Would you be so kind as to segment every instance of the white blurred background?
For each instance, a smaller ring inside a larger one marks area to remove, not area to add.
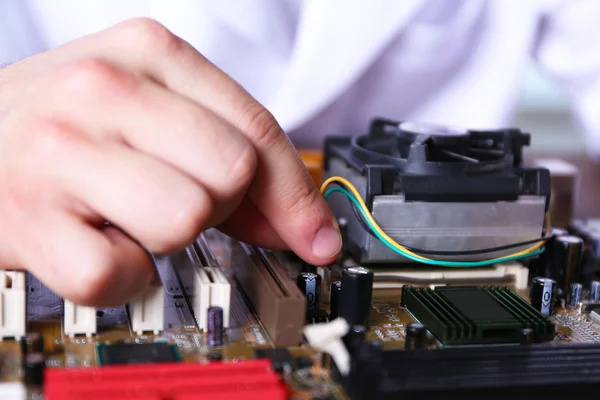
[[[580,153],[584,151],[584,142],[571,118],[567,98],[560,88],[533,65],[526,71],[521,90],[519,107],[514,125],[532,134],[532,142],[529,152],[538,154],[542,153],[561,154],[570,155],[574,153]]]

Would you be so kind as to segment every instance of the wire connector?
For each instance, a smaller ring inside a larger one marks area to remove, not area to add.
[[[25,272],[19,271],[14,271],[0,270],[0,342],[5,338],[13,337],[18,340],[25,335],[26,329],[26,287]]]
[[[64,334],[74,339],[75,335],[85,334],[88,338],[97,331],[96,316],[96,308],[92,307],[77,305],[68,300],[64,299]]]
[[[131,320],[131,328],[136,334],[141,335],[145,332],[152,332],[158,335],[164,328],[164,319],[165,291],[160,281],[153,283],[141,294],[129,304],[129,309]]]

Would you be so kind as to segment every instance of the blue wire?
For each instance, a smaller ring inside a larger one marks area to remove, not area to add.
[[[364,210],[354,195],[345,189],[336,187],[326,191],[324,195],[325,200],[328,200],[331,194],[338,192],[343,194],[351,200],[363,217],[365,221],[375,236],[385,245],[393,251],[409,259],[417,262],[431,265],[453,267],[479,267],[492,265],[500,262],[504,262],[522,259],[535,256],[543,253],[544,249],[543,247],[533,252],[524,255],[508,257],[502,257],[498,259],[470,262],[443,261],[435,260],[424,260],[413,256],[398,249],[391,245],[389,241],[380,235],[369,220]]]

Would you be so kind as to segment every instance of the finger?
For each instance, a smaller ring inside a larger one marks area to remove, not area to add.
[[[72,210],[87,218],[94,218],[96,214],[125,231],[150,251],[161,254],[177,250],[194,240],[205,226],[212,211],[212,201],[203,188],[186,175],[152,157],[136,151],[119,143],[97,141],[68,126],[51,123],[41,123],[24,131],[21,139],[28,143],[27,158],[21,159],[22,169],[28,170],[37,180],[86,205],[85,209]]]
[[[332,262],[341,249],[341,237],[336,220],[315,186],[291,143],[271,114],[258,103],[238,84],[207,60],[187,43],[173,35],[157,23],[145,19],[122,24],[122,30],[115,29],[110,33],[115,35],[127,32],[135,41],[152,43],[152,46],[142,46],[148,51],[124,52],[116,44],[112,55],[128,53],[122,60],[133,68],[145,72],[169,88],[204,105],[222,117],[244,133],[256,149],[259,161],[256,178],[250,190],[250,196],[260,212],[264,215],[284,242],[299,255],[313,264],[322,265]],[[108,41],[112,43],[123,43],[123,41]]]
[[[231,214],[229,218],[216,227],[226,234],[239,240],[256,246],[273,249],[286,249],[288,248],[265,217],[256,207],[248,197],[245,197],[237,209]]]
[[[154,21],[143,19],[138,19],[123,23],[112,29],[73,43],[55,53],[57,59],[68,60],[75,54],[79,56],[101,54],[110,60],[142,74],[148,75],[170,89],[206,106],[242,131],[250,140],[256,149],[259,161],[258,174],[251,191],[251,198],[288,246],[307,261],[317,265],[322,265],[332,262],[341,248],[341,236],[335,219],[316,189],[293,147],[271,115],[261,106],[239,85],[212,64],[185,42]]]
[[[256,166],[256,155],[252,146],[242,133],[211,111],[184,97],[169,91],[151,81],[142,79],[104,62],[92,60],[73,64],[61,70],[40,90],[52,93],[52,106],[48,112],[47,97],[39,110],[55,117],[58,113],[78,125],[81,130],[102,136],[109,131],[117,139],[172,166],[191,177],[204,187],[219,206],[216,214],[212,216],[212,223],[220,222],[236,208],[253,177]],[[60,82],[60,90],[56,90],[55,82]]]
[[[34,251],[29,247],[20,253],[25,266],[47,286],[61,296],[77,304],[96,307],[121,305],[145,288],[156,274],[153,264],[146,251],[137,244],[115,228],[107,227],[99,229],[92,227],[83,220],[67,213],[48,210],[43,221],[37,221],[37,236],[31,238],[28,244],[35,244]]]

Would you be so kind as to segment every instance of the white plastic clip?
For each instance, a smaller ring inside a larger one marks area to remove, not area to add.
[[[26,329],[26,287],[25,272],[0,270],[0,342],[5,338],[13,337],[18,340],[25,335]]]

